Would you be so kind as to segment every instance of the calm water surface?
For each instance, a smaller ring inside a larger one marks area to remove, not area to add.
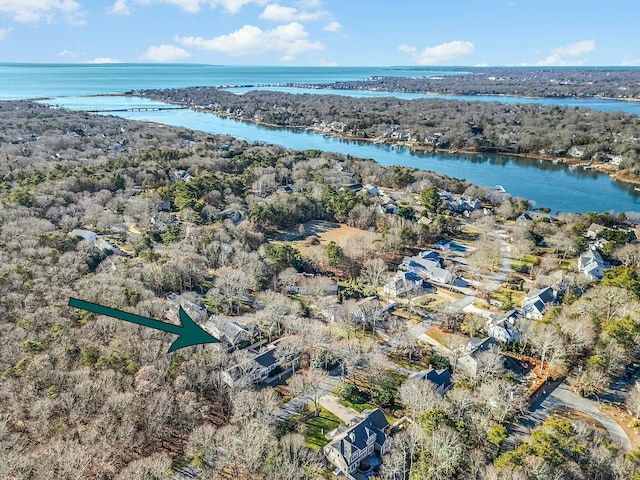
[[[347,155],[373,159],[385,166],[398,165],[433,171],[487,186],[502,185],[512,195],[532,200],[540,207],[545,206],[557,211],[582,213],[592,211],[640,212],[640,193],[632,186],[611,180],[608,176],[579,168],[571,169],[564,165],[545,161],[500,155],[488,155],[447,154],[412,152],[406,148],[397,148],[365,142],[346,141],[304,130],[271,128],[190,110],[175,110],[171,111],[123,112],[118,115],[129,119],[150,121],[213,133],[228,134],[251,141],[264,141],[299,150],[314,149],[337,152]],[[50,100],[52,104],[77,109],[97,108],[111,109],[168,106],[164,103],[133,97],[98,97],[94,98],[61,98]]]

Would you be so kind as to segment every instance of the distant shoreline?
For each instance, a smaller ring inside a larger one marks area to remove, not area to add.
[[[452,154],[459,153],[478,155],[486,153],[562,163],[566,165],[574,165],[580,168],[585,166],[599,173],[608,175],[613,180],[633,185],[640,185],[640,175],[633,174],[630,170],[619,169],[616,165],[607,162],[589,161],[580,158],[552,157],[531,153],[517,153],[505,151],[488,152],[462,148],[454,149],[433,148],[432,146],[420,145],[415,142],[395,141],[378,138],[365,138],[342,134],[326,128],[311,126],[282,126],[252,119],[245,118],[240,116],[222,111],[217,111],[204,108],[186,107],[192,110],[212,114],[220,117],[233,119],[271,128],[283,129],[308,130],[323,135],[327,135],[347,141],[359,141],[382,144],[390,146],[402,146],[414,151],[446,153]],[[181,102],[170,100],[161,100],[165,103],[184,106]],[[110,96],[133,96],[125,94],[113,94]],[[138,96],[143,99],[151,97]]]

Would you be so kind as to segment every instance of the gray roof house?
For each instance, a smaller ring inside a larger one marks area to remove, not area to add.
[[[448,369],[437,370],[433,368],[420,371],[413,378],[429,381],[433,384],[438,394],[443,395],[452,387],[451,374]]]
[[[194,303],[175,293],[172,293],[167,296],[167,304],[164,313],[167,318],[176,321],[178,320],[179,309],[181,306],[193,321],[198,322],[206,320],[208,315],[206,306],[200,298]]]
[[[520,226],[527,226],[533,222],[543,219],[551,219],[551,216],[547,213],[542,212],[526,211],[519,216],[516,220],[516,224]]]
[[[441,268],[440,259],[437,253],[432,251],[424,251],[413,257],[404,257],[400,267],[408,272],[414,273],[423,278],[436,282],[444,284],[450,284],[453,280],[453,276],[448,270]]]
[[[456,365],[461,367],[465,370],[475,376],[483,361],[481,354],[484,352],[499,348],[495,339],[491,337],[487,337],[483,339],[472,337],[464,347],[464,351],[461,356],[457,359]]]
[[[382,456],[388,451],[390,444],[389,432],[390,428],[388,421],[380,409],[374,410],[364,410],[361,415],[355,418],[346,426],[339,427],[332,441],[323,448],[323,452],[328,461],[337,467],[335,473],[341,473],[350,480],[355,480],[358,472],[365,475],[382,462]]]
[[[398,296],[422,287],[424,282],[423,279],[413,272],[405,272],[399,271],[393,279],[383,286],[383,292],[392,296]]]
[[[373,321],[380,318],[383,313],[392,308],[395,307],[396,303],[392,302],[384,306],[376,296],[371,296],[358,301],[353,306],[352,313],[358,323],[365,324],[371,323]]]
[[[486,325],[488,335],[498,341],[506,343],[519,340],[520,336],[519,332],[515,328],[515,323],[518,318],[518,311],[514,309],[504,314],[492,314]]]
[[[586,277],[592,280],[601,280],[603,277],[603,271],[610,266],[605,262],[603,260],[600,254],[594,246],[590,246],[587,250],[579,256],[577,265],[579,273],[584,273]]]
[[[539,289],[533,289],[529,291],[523,300],[520,310],[521,313],[525,318],[538,320],[543,318],[544,313],[548,305],[555,303],[556,299],[556,294],[551,287],[546,286]]]
[[[210,317],[208,322],[204,323],[202,327],[223,343],[226,344],[231,351],[236,348],[244,342],[246,342],[256,336],[256,332],[252,329],[251,331],[241,326],[236,322],[215,315]]]
[[[225,382],[231,386],[236,386],[245,383],[258,383],[266,380],[277,367],[290,365],[298,361],[299,354],[285,355],[280,354],[277,350],[278,341],[267,346],[266,350],[258,354],[250,360],[234,366],[221,373],[222,377]]]

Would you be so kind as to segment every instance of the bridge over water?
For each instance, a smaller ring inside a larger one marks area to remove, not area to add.
[[[74,107],[74,109],[82,111],[89,113],[110,113],[133,112],[160,111],[171,110],[184,110],[188,107],[183,107],[177,106],[173,107],[139,107],[106,109],[97,107],[90,107],[86,106],[84,107]]]

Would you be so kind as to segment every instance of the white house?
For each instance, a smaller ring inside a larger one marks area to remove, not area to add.
[[[586,252],[582,253],[578,259],[578,272],[584,273],[586,277],[592,280],[601,280],[603,277],[603,271],[610,266],[605,262],[603,260],[600,254],[594,246],[590,246]]]
[[[88,230],[82,229],[74,229],[67,235],[74,237],[80,237],[84,240],[89,243],[95,243],[98,237],[96,233]]]
[[[506,343],[519,340],[520,336],[519,332],[515,329],[515,323],[518,318],[518,311],[514,309],[504,314],[493,314],[487,321],[486,327],[488,335],[498,341]]]
[[[530,290],[523,300],[520,312],[525,318],[538,320],[543,318],[546,308],[556,302],[556,294],[551,287],[543,287],[543,288]]]
[[[448,270],[441,268],[439,256],[436,252],[430,251],[424,251],[413,257],[404,257],[400,267],[408,272],[413,273],[423,278],[442,284],[450,284],[453,280],[453,276]]]
[[[405,272],[399,271],[393,279],[383,286],[383,292],[391,296],[399,296],[414,290],[419,289],[423,286],[423,279],[414,273],[410,272]]]

